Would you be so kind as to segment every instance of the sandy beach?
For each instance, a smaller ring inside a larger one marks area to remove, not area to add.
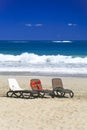
[[[85,77],[61,77],[63,82],[64,88],[72,89],[73,90],[75,95],[74,96],[73,98],[53,98],[49,97],[41,99],[42,98],[30,99],[8,98],[6,97],[6,93],[8,90],[8,83],[7,79],[10,78],[16,78],[21,88],[27,89],[31,89],[30,86],[30,79],[34,78],[38,78],[41,79],[42,85],[44,89],[52,89],[52,78],[54,78],[55,77],[45,76],[14,76],[8,75],[4,76],[0,75],[0,129],[3,130],[86,130],[87,128],[87,78]]]

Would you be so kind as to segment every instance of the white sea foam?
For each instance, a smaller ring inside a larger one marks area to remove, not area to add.
[[[59,41],[52,41],[55,43],[71,43],[73,41],[66,41],[63,40]]]
[[[10,55],[0,54],[0,71],[25,71],[34,72],[49,73],[53,73],[51,74],[55,73],[56,75],[56,73],[63,74],[87,74],[87,57],[81,58],[83,57],[62,56],[64,55],[44,55],[40,56],[32,53],[24,53],[20,55]]]

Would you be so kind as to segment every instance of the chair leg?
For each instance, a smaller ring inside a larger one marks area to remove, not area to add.
[[[17,98],[18,97],[16,93],[12,91],[8,91],[6,95],[8,97],[16,97]]]
[[[39,92],[39,97],[42,98],[45,96],[45,92]]]
[[[54,91],[50,92],[49,91],[49,95],[53,98],[55,97],[55,95]]]
[[[13,93],[13,92],[8,91],[6,94],[7,97],[12,97]]]
[[[29,92],[22,92],[22,98],[29,99],[31,98],[31,93]]]
[[[74,94],[72,90],[71,92],[69,92],[70,97],[73,98]]]
[[[65,95],[65,93],[60,91],[55,90],[57,91],[54,92],[55,96],[60,97],[64,97]]]
[[[6,95],[8,96],[6,97],[11,97],[18,98],[22,96],[22,93],[13,91],[8,91]],[[18,94],[19,94],[19,95],[18,96]]]

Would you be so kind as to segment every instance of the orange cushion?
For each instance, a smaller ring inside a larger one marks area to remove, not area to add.
[[[36,81],[31,80],[30,83],[30,87],[31,85],[32,89],[37,90],[43,90],[41,85],[41,81],[40,80]]]

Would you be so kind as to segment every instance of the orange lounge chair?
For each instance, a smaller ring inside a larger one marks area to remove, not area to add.
[[[47,94],[50,95],[53,99],[54,95],[54,94],[52,90],[44,90],[42,87],[42,85],[40,79],[31,79],[30,81],[30,85],[33,91],[37,91],[39,95],[39,97],[44,97],[46,93]]]

